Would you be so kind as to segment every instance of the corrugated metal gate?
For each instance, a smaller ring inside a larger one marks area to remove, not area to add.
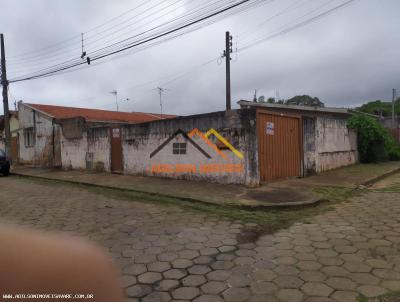
[[[123,170],[122,150],[121,135],[121,129],[119,128],[112,128],[110,129],[111,135],[111,170],[114,172],[122,172]]]
[[[260,175],[261,181],[266,181],[280,178],[301,176],[301,147],[302,143],[301,136],[301,118],[296,116],[290,116],[269,112],[257,111],[257,129],[259,144],[259,157]]]

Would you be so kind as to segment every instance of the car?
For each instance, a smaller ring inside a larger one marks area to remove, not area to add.
[[[10,172],[10,162],[4,151],[0,149],[0,173],[4,175],[4,176],[8,176]]]

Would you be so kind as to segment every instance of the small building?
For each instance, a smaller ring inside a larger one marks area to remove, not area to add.
[[[260,180],[265,181],[285,177],[299,177],[321,172],[352,164],[358,162],[357,133],[352,129],[347,128],[347,120],[353,113],[347,108],[337,108],[302,106],[252,102],[246,101],[239,101],[240,108],[255,108],[257,112],[257,135],[258,139]]]
[[[130,113],[101,110],[26,103],[18,102],[20,123],[19,138],[19,157],[20,163],[46,167],[61,167],[65,169],[95,169],[109,171],[122,169],[119,163],[123,160],[118,157],[119,152],[113,148],[113,139],[119,135],[118,125],[146,122],[174,117],[175,116],[136,112]]]
[[[18,134],[19,136],[19,124],[18,113],[17,111],[13,111],[9,110],[10,118],[10,123],[11,143],[11,147],[10,151],[11,151],[10,157],[13,162],[17,162],[18,160],[19,147],[18,143],[19,139]],[[5,137],[4,120],[4,116],[0,116],[0,149],[5,149]]]

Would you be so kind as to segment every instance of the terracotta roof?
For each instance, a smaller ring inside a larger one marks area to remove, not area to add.
[[[150,113],[136,112],[128,113],[130,112],[123,112],[111,111],[96,109],[91,109],[70,107],[36,104],[24,103],[24,104],[49,115],[57,119],[71,118],[78,117],[84,117],[87,121],[96,122],[114,122],[137,123],[146,122],[163,119],[176,117],[175,115],[171,115],[163,114],[164,115]]]

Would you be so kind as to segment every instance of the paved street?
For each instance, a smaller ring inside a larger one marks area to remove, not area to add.
[[[77,187],[58,184],[46,184],[14,177],[7,178],[1,177],[0,182],[0,219],[44,230],[61,231],[83,236],[97,242],[107,249],[120,267],[123,275],[121,282],[130,301],[169,301],[174,300],[199,301],[319,301],[355,301],[359,294],[370,297],[400,290],[400,193],[369,193],[337,206],[335,210],[316,216],[306,224],[299,223],[272,235],[264,235],[255,242],[242,243],[237,240],[245,229],[252,226],[195,212],[190,212],[174,206],[165,206],[137,201],[118,200]]]

